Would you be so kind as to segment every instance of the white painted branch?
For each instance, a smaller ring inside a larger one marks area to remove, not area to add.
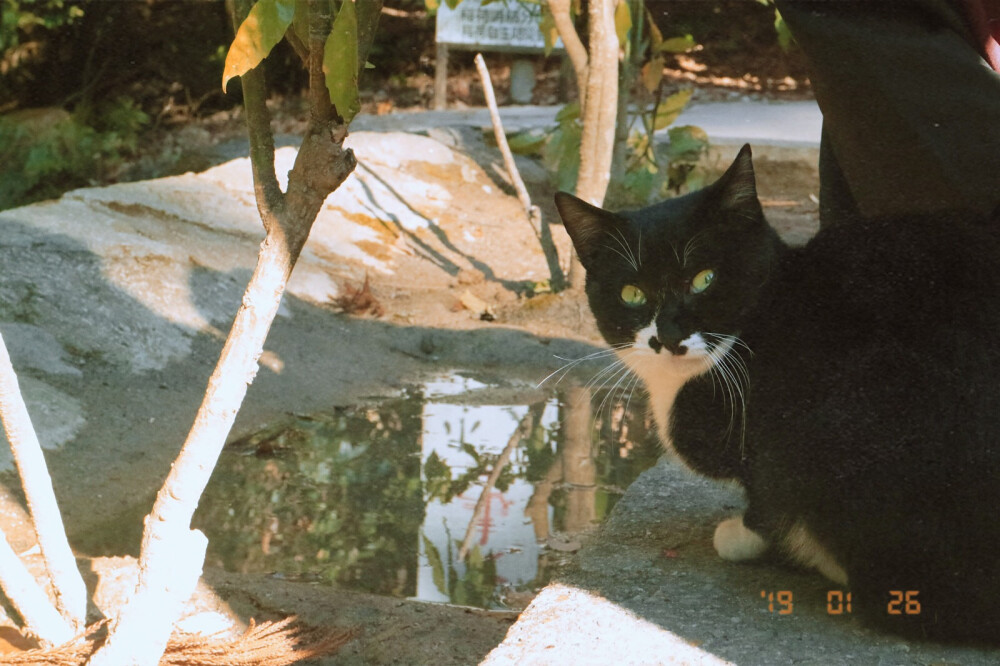
[[[46,647],[58,646],[68,642],[74,637],[75,631],[55,609],[44,591],[38,584],[12,549],[4,534],[0,531],[0,586],[8,599],[24,620],[26,631],[37,638]]]
[[[205,550],[201,533],[188,530],[190,523],[250,384],[255,377],[266,336],[277,311],[292,267],[287,246],[269,234],[261,247],[256,266],[190,432],[157,497],[152,512],[147,516],[139,565],[139,580],[136,591],[112,623],[106,644],[87,662],[91,666],[153,666],[159,661],[180,611],[177,600],[194,588],[201,571]],[[192,559],[183,566],[184,581],[178,579],[177,560],[183,555]],[[136,652],[136,630],[149,626],[150,631],[138,634],[143,637],[141,652]],[[192,553],[183,553],[189,547]]]
[[[151,529],[150,521],[155,519],[150,514],[146,519],[146,534],[155,535],[150,539],[144,539],[142,553],[146,562],[140,561],[140,579],[144,587],[132,595],[117,617],[106,642],[86,663],[90,666],[128,666],[139,664],[154,666],[159,663],[176,621],[180,616],[187,601],[193,593],[201,575],[208,541],[200,531],[166,525]]]
[[[28,508],[44,562],[55,591],[56,605],[61,615],[76,633],[84,628],[87,602],[87,591],[69,544],[42,450],[20,391],[15,373],[4,341],[0,335],[0,419],[6,432],[25,495]]]
[[[562,40],[574,69],[576,77],[581,112],[585,107],[587,83],[589,78],[589,60],[587,51],[581,40],[573,22],[570,12],[571,0],[548,0],[548,7],[553,17],[556,29]]]
[[[476,54],[474,61],[483,84],[484,94],[489,111],[496,140],[515,191],[536,233],[540,236],[541,213],[540,209],[532,204],[530,197],[518,170],[507,141],[499,113],[490,75],[484,59],[480,52]]]

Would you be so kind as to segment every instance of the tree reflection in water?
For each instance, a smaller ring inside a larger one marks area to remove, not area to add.
[[[577,536],[602,521],[633,478],[656,461],[660,452],[642,401],[633,396],[630,405],[613,397],[595,414],[606,395],[575,387],[528,404],[495,404],[488,387],[468,379],[454,377],[370,406],[349,407],[277,424],[227,447],[193,522],[210,538],[207,564],[244,572],[272,572],[293,579],[322,581],[373,593],[498,608],[543,586],[577,545]]]

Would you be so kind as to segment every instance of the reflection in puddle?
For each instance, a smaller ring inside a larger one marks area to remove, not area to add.
[[[523,605],[579,545],[576,537],[604,518],[629,483],[660,454],[642,400],[635,395],[629,404],[605,404],[596,419],[586,389],[570,389],[546,398],[503,398],[499,391],[468,378],[452,377],[428,383],[403,397],[288,421],[226,447],[193,523],[210,537],[207,564],[243,572],[266,571],[301,580],[318,580],[375,593],[492,608]]]

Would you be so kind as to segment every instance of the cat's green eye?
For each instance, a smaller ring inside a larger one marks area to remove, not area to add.
[[[646,297],[642,290],[633,285],[625,285],[622,289],[621,294],[621,298],[624,303],[630,306],[637,307],[646,303]]]
[[[696,275],[692,280],[690,289],[693,294],[699,294],[706,290],[714,280],[716,276],[713,270],[703,270]]]

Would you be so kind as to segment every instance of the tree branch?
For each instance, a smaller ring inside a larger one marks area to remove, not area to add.
[[[580,38],[570,14],[571,0],[548,0],[548,6],[554,20],[555,26],[573,66],[576,77],[581,114],[585,106],[587,86],[589,75],[589,59],[587,51]],[[602,4],[598,0],[590,4]]]
[[[498,458],[491,471],[475,506],[457,556],[458,561],[464,561],[470,549],[471,543],[475,533],[475,526],[489,501],[489,497],[497,482],[501,473],[508,463],[513,452],[521,441],[529,437],[540,419],[545,407],[545,402],[533,404],[519,422],[514,432]]]
[[[505,165],[516,193],[537,234],[540,215],[540,209],[536,206],[532,205],[530,197],[518,170],[505,135],[498,109],[490,75],[481,53],[477,53],[474,62],[482,81],[486,101],[490,115],[495,137]]]
[[[46,594],[37,583],[13,550],[4,535],[0,531],[0,586],[7,598],[24,620],[26,631],[35,637],[46,646],[56,646],[64,644],[73,638],[75,631],[54,608]]]
[[[181,605],[190,595],[200,574],[207,541],[202,533],[190,529],[190,523],[250,384],[255,377],[266,336],[275,317],[288,280],[324,200],[350,174],[356,163],[353,153],[342,146],[348,130],[333,111],[322,70],[323,53],[332,18],[327,0],[310,0],[309,9],[310,122],[289,177],[288,192],[277,198],[271,190],[274,154],[269,125],[261,121],[266,112],[263,74],[243,77],[245,99],[255,106],[247,108],[248,129],[251,134],[253,164],[258,208],[267,233],[259,252],[257,263],[190,432],[159,493],[145,524],[136,591],[110,626],[107,641],[89,663],[93,666],[117,666],[121,664],[155,664],[160,658]],[[178,553],[188,554],[179,577],[175,571]]]
[[[68,541],[42,450],[18,386],[18,381],[2,336],[0,336],[0,419],[6,432],[21,481],[32,522],[48,574],[52,582],[58,610],[74,632],[84,629],[87,601],[87,590]]]
[[[259,66],[241,76],[241,81],[250,148],[250,153],[256,201],[265,229],[269,230],[277,224],[276,218],[284,211],[284,197],[277,179],[274,167],[275,148],[270,123],[270,116],[266,103],[267,96],[263,62]],[[254,4],[249,0],[235,0],[233,17],[234,29],[238,29]]]
[[[333,20],[330,3],[326,0],[309,0],[309,11],[308,33],[309,37],[309,98],[311,106],[310,121],[312,125],[324,125],[333,119],[335,111],[330,99],[330,94],[326,84],[323,63],[326,41],[331,29]]]

